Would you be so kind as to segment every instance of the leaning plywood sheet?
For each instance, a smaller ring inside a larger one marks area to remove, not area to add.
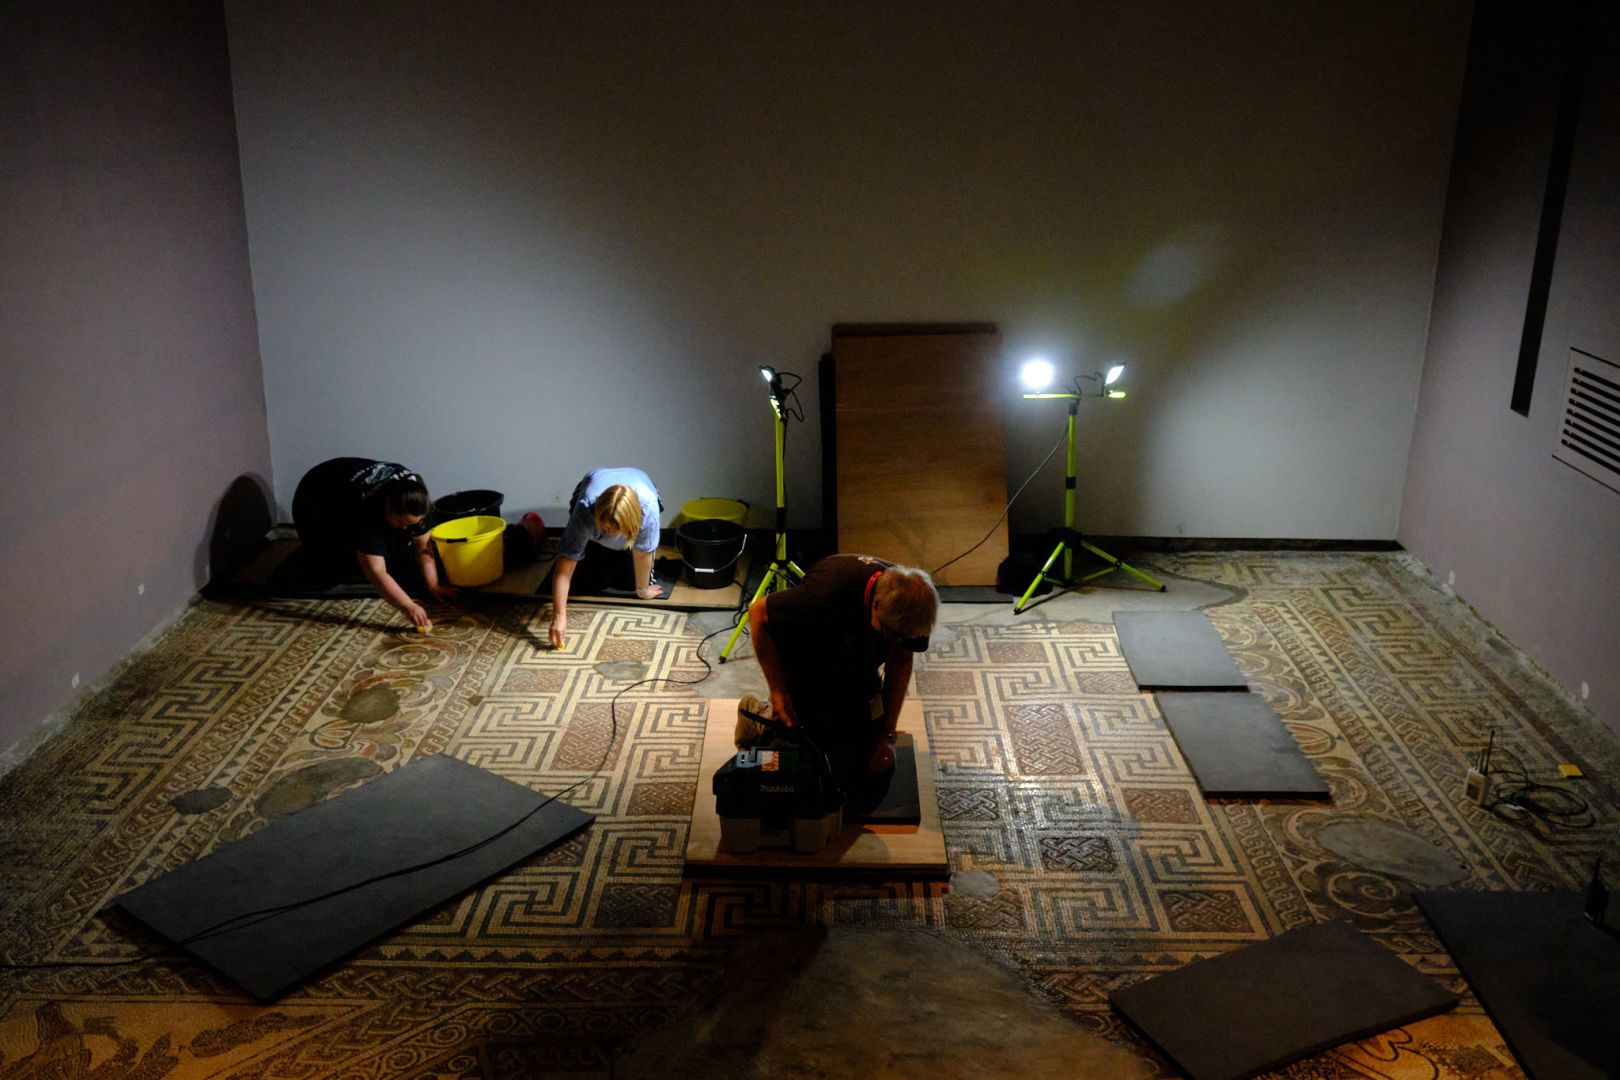
[[[733,740],[737,714],[737,699],[716,699],[710,703],[686,855],[687,874],[749,873],[764,870],[785,873],[822,874],[886,874],[898,877],[945,877],[949,873],[936,793],[932,757],[920,703],[911,699],[902,707],[897,730],[913,737],[920,823],[914,826],[864,824],[846,825],[844,832],[823,850],[813,855],[801,855],[785,849],[765,848],[739,856],[720,850],[721,828],[711,784],[714,773],[736,752]]]
[[[1414,897],[1527,1074],[1537,1080],[1591,1080],[1620,1077],[1620,1039],[1614,1027],[1620,1012],[1620,942],[1616,930],[1597,927],[1585,919],[1581,892],[1448,891],[1415,893]]]
[[[932,569],[984,540],[984,544],[940,574],[941,585],[994,585],[997,566],[1008,553],[1007,523],[999,519],[1007,498],[999,379],[1004,375],[999,334],[991,327],[978,326],[967,332],[905,333],[903,328],[835,327],[833,349],[834,401],[822,405],[835,410],[833,463],[836,479],[836,549],[871,554],[906,564]]]
[[[1235,1080],[1268,1071],[1345,1042],[1358,1039],[1450,1009],[1458,998],[1346,923],[1312,924],[1112,993],[1109,1002],[1193,1080]]]

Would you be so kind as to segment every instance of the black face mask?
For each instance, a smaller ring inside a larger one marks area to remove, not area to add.
[[[901,637],[887,631],[882,631],[881,636],[886,643],[914,653],[921,653],[927,651],[929,644],[929,637],[925,635],[917,637]]]

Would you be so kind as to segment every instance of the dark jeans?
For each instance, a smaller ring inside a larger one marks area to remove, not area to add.
[[[831,691],[802,679],[789,681],[798,684],[797,691],[790,689],[796,714],[804,732],[827,757],[835,779],[846,797],[845,818],[858,821],[877,806],[886,794],[894,773],[893,768],[877,774],[869,772],[870,759],[886,729],[881,718],[873,718],[870,700],[851,693],[840,693],[836,686]]]

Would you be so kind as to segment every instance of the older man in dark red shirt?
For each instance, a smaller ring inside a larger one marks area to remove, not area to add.
[[[832,555],[813,565],[800,584],[755,601],[749,610],[751,640],[768,684],[774,719],[801,728],[826,753],[855,816],[862,814],[881,799],[893,769],[896,726],[917,652],[925,651],[938,611],[938,595],[927,573],[869,555]]]

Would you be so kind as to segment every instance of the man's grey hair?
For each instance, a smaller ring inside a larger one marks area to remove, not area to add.
[[[874,597],[881,603],[885,616],[884,621],[889,627],[907,637],[924,637],[931,633],[938,614],[939,597],[931,576],[924,570],[914,567],[895,565],[884,570],[877,583]]]

